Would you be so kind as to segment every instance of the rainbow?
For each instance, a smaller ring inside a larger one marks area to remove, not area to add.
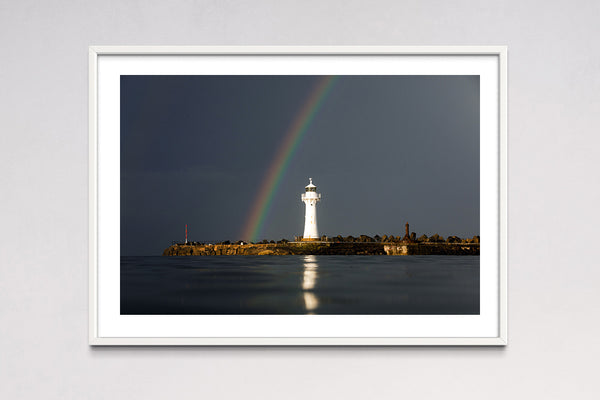
[[[320,78],[308,97],[287,131],[281,144],[263,180],[246,222],[241,237],[245,240],[256,242],[265,222],[266,216],[278,187],[298,146],[311,124],[328,94],[338,77],[334,76],[325,76]]]

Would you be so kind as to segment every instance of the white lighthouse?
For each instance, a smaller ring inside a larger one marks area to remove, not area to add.
[[[309,184],[305,188],[305,193],[301,194],[301,199],[306,205],[304,234],[302,240],[305,241],[317,241],[320,239],[318,234],[317,223],[316,206],[321,198],[321,194],[316,193],[316,186],[312,182],[312,178],[309,178]]]

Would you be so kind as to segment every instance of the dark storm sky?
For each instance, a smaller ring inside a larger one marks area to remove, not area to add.
[[[279,186],[266,220],[261,239],[290,239],[303,233],[304,209],[300,196],[310,176],[324,197],[317,207],[319,233],[329,236],[403,234],[406,221],[417,234],[470,237],[479,233],[479,76],[342,76],[335,83],[297,149]],[[121,76],[121,255],[158,255],[175,240],[183,240],[186,223],[191,241],[238,240],[264,177],[290,125],[320,77],[312,76]]]

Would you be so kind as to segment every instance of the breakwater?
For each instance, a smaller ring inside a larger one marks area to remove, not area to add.
[[[396,255],[400,256],[415,255],[480,255],[480,243],[417,243],[345,242],[321,242],[303,243],[287,242],[289,243],[247,244],[175,244],[164,250],[163,256],[203,256],[226,255]]]

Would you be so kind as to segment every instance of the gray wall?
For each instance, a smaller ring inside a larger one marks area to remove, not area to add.
[[[449,398],[453,399],[594,398],[600,394],[593,355],[599,352],[600,323],[598,317],[600,275],[594,242],[600,218],[595,206],[600,202],[598,153],[600,120],[600,53],[598,49],[600,7],[597,1],[353,1],[107,1],[83,2],[1,1],[0,10],[0,397],[8,399],[123,398],[232,398],[253,396],[264,398]],[[365,348],[358,349],[280,348],[89,348],[87,340],[87,46],[94,44],[130,45],[153,44],[237,45],[254,44],[388,45],[427,44],[446,45],[505,44],[509,46],[509,344],[508,348]]]

